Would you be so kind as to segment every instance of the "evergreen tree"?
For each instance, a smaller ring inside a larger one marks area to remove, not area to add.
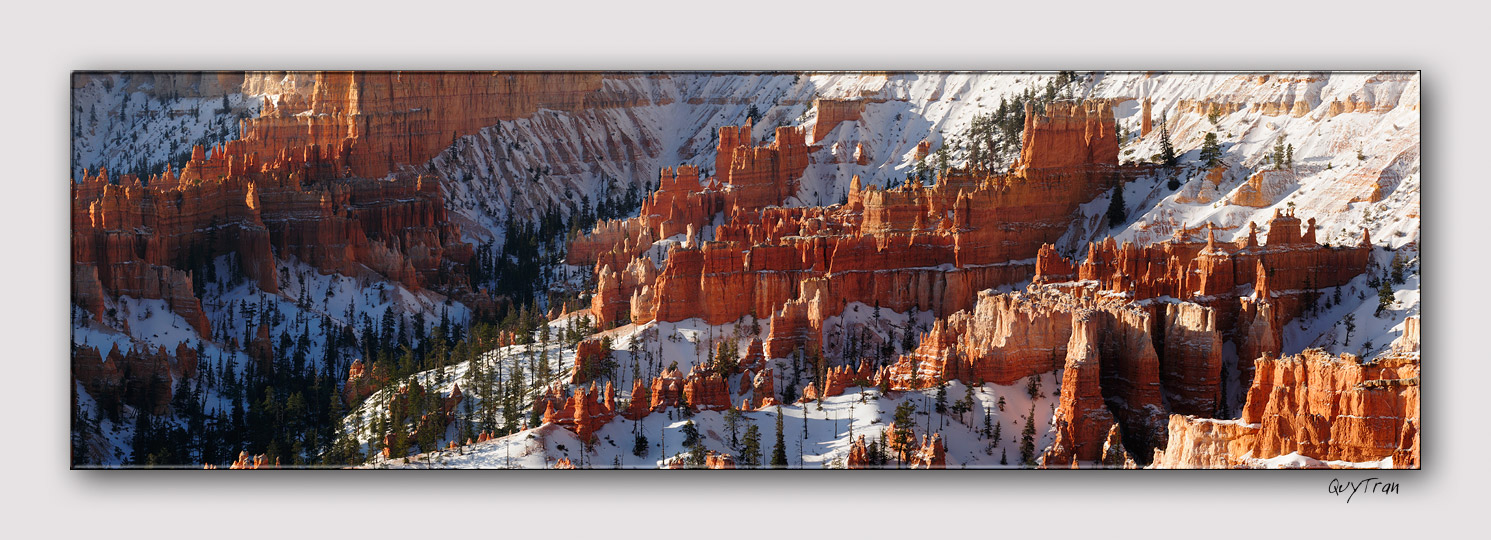
[[[897,457],[898,465],[904,463],[908,456],[910,447],[914,443],[912,428],[914,424],[915,405],[909,401],[898,404],[894,414],[895,429],[892,434],[892,445],[898,447]]]
[[[1173,168],[1177,162],[1177,156],[1169,134],[1166,120],[1162,115],[1161,124],[1161,141],[1160,164],[1166,168]],[[1177,188],[1171,187],[1172,190]]]
[[[955,402],[951,408],[953,413],[959,417],[959,422],[968,423],[963,415],[973,409],[973,402],[972,385],[965,385],[965,394],[962,398]]]
[[[1034,403],[1032,403],[1022,435],[1020,449],[1022,464],[1029,466],[1034,464],[1035,448],[1034,437],[1035,433],[1034,418]]]
[[[760,466],[761,457],[760,434],[759,428],[756,424],[752,423],[745,430],[742,440],[742,448],[740,454],[740,461],[742,466],[749,468],[754,468]]]
[[[638,430],[634,435],[634,442],[632,450],[633,455],[640,458],[647,456],[650,450],[648,444],[648,440],[641,430]]]
[[[1282,169],[1286,167],[1286,150],[1284,141],[1282,136],[1277,138],[1270,155],[1272,164],[1275,169]]]
[[[740,446],[738,440],[739,424],[744,418],[740,411],[732,405],[724,414],[723,417],[730,435],[730,444],[732,448]]]
[[[1382,312],[1391,307],[1396,301],[1390,280],[1383,279],[1378,289],[1378,297],[1379,303],[1373,316],[1380,317]]]
[[[1110,199],[1110,203],[1107,210],[1107,215],[1109,227],[1113,228],[1122,224],[1126,218],[1126,203],[1124,199],[1124,192],[1123,183],[1120,177],[1115,172],[1114,177],[1115,182],[1114,194]]]
[[[1199,159],[1205,167],[1209,169],[1214,168],[1221,164],[1221,159],[1222,153],[1217,136],[1215,132],[1208,132],[1205,137],[1199,155]]]
[[[776,427],[775,444],[772,450],[771,463],[771,468],[785,468],[787,464],[783,430],[783,421],[781,408],[778,404],[776,414]]]
[[[1307,317],[1313,316],[1318,310],[1318,302],[1320,295],[1309,276],[1306,276],[1305,280],[1301,287],[1302,291],[1300,296],[1301,304],[1303,304],[1303,314]]]
[[[703,445],[702,438],[694,422],[690,419],[683,427],[681,431],[684,437],[683,446],[689,450],[689,454],[687,457],[687,463],[692,466],[696,467],[703,466],[705,459],[705,450]]]
[[[914,327],[917,317],[917,309],[913,304],[908,313],[908,321],[902,337],[902,354],[908,354],[915,348],[916,342],[916,337]]]
[[[686,422],[681,431],[684,436],[683,445],[687,447],[691,447],[699,443],[701,438],[698,430],[692,419]]]
[[[1399,254],[1395,252],[1390,267],[1391,271],[1390,275],[1392,283],[1401,284],[1405,284],[1405,272],[1407,264],[1404,258]]]

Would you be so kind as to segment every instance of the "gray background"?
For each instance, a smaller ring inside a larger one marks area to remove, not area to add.
[[[331,538],[600,536],[800,538],[819,535],[984,538],[1097,534],[1121,537],[1250,537],[1458,532],[1481,514],[1487,468],[1485,316],[1487,284],[1485,247],[1487,45],[1482,8],[1457,9],[1451,2],[1333,2],[1319,7],[1296,1],[1138,3],[1088,0],[1014,5],[922,1],[786,2],[601,2],[515,5],[366,0],[329,6],[251,2],[29,2],[7,7],[0,111],[5,249],[0,431],[1,514],[9,537],[300,537],[309,534]],[[915,472],[589,472],[581,473],[260,471],[246,474],[67,470],[68,76],[71,69],[249,69],[1228,69],[1423,69],[1425,274],[1424,472],[1261,471]],[[1358,496],[1350,504],[1326,491],[1331,478],[1349,481],[1375,477],[1401,483],[1401,495]]]

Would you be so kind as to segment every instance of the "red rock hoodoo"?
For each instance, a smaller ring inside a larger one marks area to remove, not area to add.
[[[1291,357],[1261,359],[1240,420],[1216,420],[1177,415],[1170,417],[1168,446],[1155,450],[1154,466],[1164,468],[1258,467],[1261,460],[1295,453],[1320,462],[1319,467],[1344,467],[1391,458],[1394,468],[1419,468],[1419,354],[1415,351],[1386,352],[1369,362],[1348,353],[1337,356],[1312,349]]]
[[[1077,206],[1107,189],[1118,170],[1112,111],[1105,103],[1055,105],[1037,122],[1033,115],[1025,130],[1031,148],[1016,174],[990,177],[952,170],[931,187],[916,181],[894,189],[864,188],[855,178],[844,206],[773,208],[795,191],[795,181],[807,164],[807,149],[800,131],[781,127],[772,146],[752,148],[741,144],[748,136],[746,129],[721,129],[718,176],[702,186],[694,169],[663,170],[659,190],[648,198],[640,218],[598,225],[589,235],[574,242],[569,262],[594,265],[601,284],[591,306],[602,326],[617,324],[628,313],[632,322],[679,321],[697,316],[712,324],[730,323],[748,315],[768,318],[773,338],[765,344],[767,357],[780,357],[782,349],[818,347],[822,318],[841,312],[851,302],[877,303],[896,312],[913,308],[945,315],[971,307],[975,291],[1029,278],[1039,247],[1060,237],[1067,229]],[[663,267],[654,277],[634,267],[638,256],[656,240],[700,229],[719,213],[725,222],[714,229],[714,241],[696,242],[692,237],[670,249]]]

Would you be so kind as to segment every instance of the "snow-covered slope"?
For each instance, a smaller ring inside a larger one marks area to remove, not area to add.
[[[471,315],[466,307],[429,290],[412,291],[397,283],[371,282],[340,275],[324,275],[292,258],[278,261],[281,294],[264,293],[253,281],[207,283],[202,302],[213,327],[214,336],[200,336],[185,319],[171,311],[164,300],[144,300],[124,297],[106,302],[106,311],[112,315],[99,322],[74,314],[71,340],[74,345],[94,347],[105,354],[116,345],[121,352],[146,347],[175,352],[179,344],[202,351],[198,367],[218,381],[228,378],[243,379],[253,368],[253,362],[241,344],[248,342],[249,330],[267,322],[270,335],[282,358],[301,357],[308,373],[327,373],[336,378],[344,377],[348,364],[360,353],[346,344],[329,355],[326,349],[329,337],[348,328],[361,335],[360,321],[366,318],[381,326],[385,312],[392,312],[394,319],[410,329],[417,313],[432,327],[445,317],[458,326],[467,324]],[[119,421],[111,420],[80,387],[80,408],[90,417],[101,420],[100,432],[106,436],[109,445],[96,453],[104,457],[99,465],[114,466],[123,465],[131,454],[130,442],[135,430],[134,419],[141,412],[126,404]],[[235,402],[219,385],[202,385],[202,408],[213,416],[231,410]],[[219,277],[228,275],[228,255],[217,259]],[[169,427],[187,428],[184,419],[169,417],[163,419]],[[189,383],[179,377],[171,382],[180,391]],[[285,350],[280,337],[287,336],[294,345]],[[327,366],[329,357],[337,364]]]
[[[155,174],[161,172],[167,163],[178,168],[189,158],[193,145],[209,146],[237,138],[239,119],[258,115],[260,100],[255,96],[247,96],[236,91],[218,91],[206,89],[205,95],[181,95],[170,89],[157,89],[150,74],[102,73],[77,75],[81,84],[72,91],[72,127],[71,176],[79,179],[84,169],[93,171],[105,166],[114,174]]]
[[[946,387],[947,403],[971,396],[974,407],[962,416],[935,412],[936,389],[883,393],[874,388],[853,387],[823,403],[791,404],[781,407],[786,454],[791,468],[842,468],[851,443],[861,435],[871,442],[881,437],[899,404],[909,402],[917,407],[915,434],[940,433],[947,447],[948,467],[1019,468],[1020,438],[1030,412],[1034,411],[1035,448],[1049,447],[1055,435],[1050,429],[1059,394],[1060,372],[1035,376],[1036,398],[1030,398],[1031,381],[1024,379],[1007,386],[989,383],[971,389],[955,380]],[[776,408],[744,413],[744,421],[737,426],[736,444],[732,444],[723,412],[705,410],[685,419],[677,410],[655,413],[635,422],[618,417],[596,432],[598,442],[588,453],[573,432],[551,425],[524,429],[507,436],[446,451],[422,453],[406,459],[375,456],[366,466],[378,468],[552,468],[561,457],[588,468],[659,468],[689,452],[683,443],[683,426],[692,420],[710,451],[739,455],[739,434],[754,423],[762,434],[763,452],[769,452],[775,433]],[[650,323],[641,327],[627,326],[608,333],[614,340],[613,356],[621,368],[615,385],[629,389],[635,376],[630,348],[634,339],[642,349],[634,359],[645,380],[656,374],[658,357],[678,362],[681,372],[703,362],[707,344],[733,338],[743,344],[753,337],[745,326],[728,325],[710,326],[695,319],[674,323]],[[417,374],[421,386],[447,396],[458,384],[474,409],[481,399],[468,362],[446,370]],[[384,412],[390,391],[377,392],[347,417],[343,429],[363,445],[364,456],[370,453],[374,437],[366,421]],[[511,372],[516,365],[531,373],[541,348],[535,344],[500,348],[483,356],[484,369]],[[546,356],[566,378],[573,367],[574,348],[551,342]],[[791,369],[788,359],[771,359],[780,389]],[[908,316],[886,310],[881,315],[887,326],[904,327]],[[633,453],[634,435],[639,430],[648,440],[648,451],[640,456]],[[444,441],[460,440],[460,418],[447,428]],[[523,402],[522,416],[526,419],[539,389],[533,389]],[[991,428],[998,424],[999,438],[981,436],[987,414]],[[557,330],[568,323],[560,319],[549,324]],[[869,307],[860,310],[867,322]]]
[[[1014,385],[1002,386],[990,383],[972,389],[974,409],[962,417],[934,412],[934,391],[896,392],[888,396],[872,388],[849,388],[844,395],[827,398],[824,403],[796,404],[782,407],[784,446],[789,468],[843,468],[851,443],[862,435],[868,442],[887,436],[887,424],[898,405],[909,402],[917,407],[915,433],[919,436],[930,430],[943,436],[949,468],[1020,468],[1020,436],[1033,402],[1035,411],[1036,449],[1048,447],[1055,437],[1049,428],[1057,399],[1049,390],[1033,400],[1027,395],[1025,380]],[[685,424],[692,420],[708,451],[738,455],[741,448],[738,437],[734,445],[722,411],[703,411],[685,419],[674,413],[655,413],[635,422],[618,418],[596,433],[599,442],[588,453],[573,432],[551,425],[524,430],[508,436],[447,451],[419,454],[406,460],[378,458],[367,466],[379,468],[552,468],[562,457],[585,468],[659,468],[683,458],[690,450],[683,445]],[[738,434],[754,424],[761,431],[763,451],[768,456],[775,439],[776,408],[743,413],[744,420],[737,425]],[[985,414],[1001,427],[998,440],[980,437]],[[641,457],[633,453],[634,434],[639,430],[648,440],[648,449]],[[963,383],[951,382],[946,389],[950,400],[963,396],[968,389]],[[1043,390],[1055,388],[1057,380],[1050,374],[1039,376]]]

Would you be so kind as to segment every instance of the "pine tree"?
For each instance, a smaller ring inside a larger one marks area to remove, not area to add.
[[[1169,134],[1166,120],[1162,115],[1161,124],[1161,144],[1160,161],[1161,165],[1166,168],[1173,168],[1177,162],[1177,156]],[[1172,190],[1177,188],[1171,187]]]
[[[638,430],[634,435],[634,442],[632,450],[633,455],[640,458],[644,457],[649,454],[648,440],[641,430]]]
[[[909,311],[907,324],[903,334],[902,347],[903,354],[909,354],[915,347],[916,342],[915,337],[916,337],[914,328],[917,316],[917,310],[915,306],[912,306]]]
[[[776,441],[772,451],[771,464],[771,468],[785,468],[787,464],[783,430],[783,421],[781,408],[779,404],[776,413],[776,433],[775,437]]]
[[[1275,169],[1283,169],[1286,165],[1286,150],[1284,141],[1282,136],[1277,138],[1270,155],[1271,161]]]
[[[1354,313],[1351,313],[1346,315],[1343,319],[1345,330],[1345,334],[1343,343],[1343,347],[1349,347],[1350,339],[1356,327]]]
[[[696,426],[692,420],[688,420],[681,430],[684,437],[683,445],[687,447],[695,446],[700,440],[700,434]]]
[[[1378,289],[1378,297],[1379,303],[1373,316],[1380,317],[1382,312],[1392,306],[1396,301],[1390,280],[1384,279]]]
[[[739,430],[739,424],[744,418],[740,411],[733,406],[727,409],[723,416],[725,422],[730,436],[730,444],[733,449],[739,446],[738,434]]]
[[[1199,159],[1207,169],[1214,168],[1221,164],[1221,157],[1222,153],[1217,136],[1215,132],[1208,132],[1205,137],[1199,155]]]
[[[913,442],[913,433],[912,428],[914,424],[915,405],[909,401],[898,404],[894,414],[895,429],[892,434],[892,444],[898,448],[897,456],[898,464],[903,463],[907,458],[910,447]]]
[[[1027,417],[1027,422],[1022,432],[1022,436],[1020,450],[1022,464],[1029,466],[1033,464],[1035,451],[1034,440],[1035,429],[1034,422],[1034,403],[1032,403],[1031,408]]]
[[[1124,198],[1124,189],[1122,180],[1116,173],[1114,177],[1115,182],[1114,193],[1110,199],[1110,203],[1107,212],[1108,223],[1110,228],[1116,227],[1122,224],[1126,218],[1126,204]]]
[[[1407,264],[1403,257],[1399,254],[1395,252],[1390,267],[1391,271],[1390,275],[1392,283],[1401,284],[1405,284],[1405,271]]]
[[[972,385],[965,385],[965,395],[953,404],[952,409],[953,413],[959,417],[959,421],[966,424],[967,420],[964,418],[964,414],[972,410],[973,404]]]
[[[691,420],[686,423],[682,429],[684,437],[683,445],[689,449],[689,455],[687,461],[689,465],[696,467],[704,466],[706,450],[705,450],[702,439],[694,423]]]
[[[742,448],[740,454],[740,459],[741,465],[750,468],[760,467],[761,456],[760,433],[759,427],[753,423],[747,427],[742,438]]]

